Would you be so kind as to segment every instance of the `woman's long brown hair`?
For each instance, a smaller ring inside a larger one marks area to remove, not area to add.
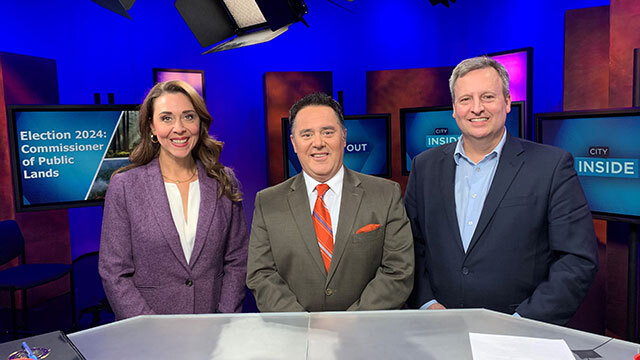
[[[140,107],[139,118],[140,143],[135,146],[129,157],[130,164],[115,171],[114,174],[147,164],[157,156],[160,150],[160,145],[151,141],[151,127],[155,101],[160,96],[167,93],[182,93],[191,101],[200,120],[200,131],[198,141],[191,153],[194,158],[200,160],[206,170],[207,175],[217,180],[220,185],[220,191],[218,196],[224,195],[233,201],[242,201],[242,194],[238,188],[234,186],[231,177],[225,170],[219,159],[223,146],[223,142],[214,139],[207,133],[212,122],[212,118],[207,109],[204,101],[191,85],[181,80],[173,80],[156,84],[149,92]]]

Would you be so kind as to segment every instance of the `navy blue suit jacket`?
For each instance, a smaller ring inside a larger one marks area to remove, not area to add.
[[[456,165],[454,160],[455,142],[425,151],[414,158],[405,196],[405,204],[412,226],[416,257],[415,284],[409,305],[417,308],[433,298],[448,308],[485,308],[511,314],[517,312],[524,317],[559,324],[565,324],[577,309],[594,279],[597,269],[597,247],[591,214],[574,168],[572,155],[561,149],[507,136],[496,172],[467,252],[464,251],[457,221],[454,191]]]

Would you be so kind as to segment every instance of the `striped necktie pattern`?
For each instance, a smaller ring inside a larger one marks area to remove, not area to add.
[[[319,247],[325,267],[328,273],[331,261],[333,249],[333,235],[330,214],[329,210],[326,205],[323,198],[330,187],[326,184],[319,184],[316,186],[317,196],[313,211],[313,222]]]

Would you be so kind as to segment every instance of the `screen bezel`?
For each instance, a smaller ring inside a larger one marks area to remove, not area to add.
[[[81,200],[28,205],[23,204],[23,192],[20,171],[18,141],[16,130],[16,113],[21,112],[71,112],[104,111],[139,111],[139,105],[126,104],[122,105],[108,105],[7,105],[7,118],[11,168],[13,184],[13,189],[14,201],[16,212],[29,212],[95,206],[101,206],[105,203],[103,199],[91,200]]]
[[[391,114],[387,113],[380,114],[347,115],[344,116],[345,123],[345,127],[348,128],[348,120],[376,119],[385,118],[386,126],[386,145],[387,149],[386,156],[386,172],[381,174],[369,174],[369,175],[386,178],[391,178],[391,163],[392,159],[391,152]],[[289,118],[284,116],[281,120],[283,155],[284,173],[285,180],[290,178],[288,162],[288,149],[291,140],[287,137],[289,122]],[[348,132],[347,137],[348,139]]]
[[[605,109],[587,110],[560,112],[542,113],[536,113],[534,117],[535,133],[535,142],[544,144],[542,134],[542,123],[546,121],[560,121],[570,119],[585,119],[592,118],[615,117],[640,116],[640,108],[621,108],[617,109]],[[596,211],[590,209],[594,219],[640,224],[640,216],[624,214]]]
[[[409,113],[428,112],[445,111],[449,111],[453,112],[453,106],[448,105],[446,106],[433,106],[425,107],[403,108],[400,109],[400,126],[401,136],[400,140],[401,160],[401,171],[403,176],[408,176],[410,173],[410,169],[407,169],[406,150],[406,114]],[[525,101],[511,101],[511,111],[514,111],[514,104],[518,106],[519,111],[518,116],[518,132],[517,136],[520,138],[525,138],[526,129],[525,128]]]

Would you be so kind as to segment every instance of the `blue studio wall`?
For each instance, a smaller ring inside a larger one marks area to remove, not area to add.
[[[334,91],[343,90],[346,114],[366,113],[365,71],[374,70],[452,66],[464,58],[479,54],[532,46],[534,50],[534,112],[562,111],[562,85],[564,14],[567,9],[609,5],[609,0],[521,1],[495,0],[483,1],[459,0],[449,8],[442,5],[433,6],[426,0],[356,0],[352,2],[334,0],[350,10],[346,11],[325,0],[306,0],[310,12],[305,18],[310,25],[294,24],[283,35],[268,43],[201,56],[203,50],[173,5],[174,0],[138,0],[129,12],[132,21],[100,7],[89,0],[8,0],[0,2],[0,51],[50,58],[57,61],[61,104],[91,104],[95,93],[114,93],[117,103],[139,103],[152,85],[152,67],[204,69],[208,108],[215,119],[210,133],[226,143],[222,158],[224,163],[234,168],[243,185],[247,221],[251,221],[255,193],[267,185],[263,96],[263,73],[270,71],[333,71]],[[100,208],[69,209],[72,252],[73,258],[98,248],[102,212]]]

